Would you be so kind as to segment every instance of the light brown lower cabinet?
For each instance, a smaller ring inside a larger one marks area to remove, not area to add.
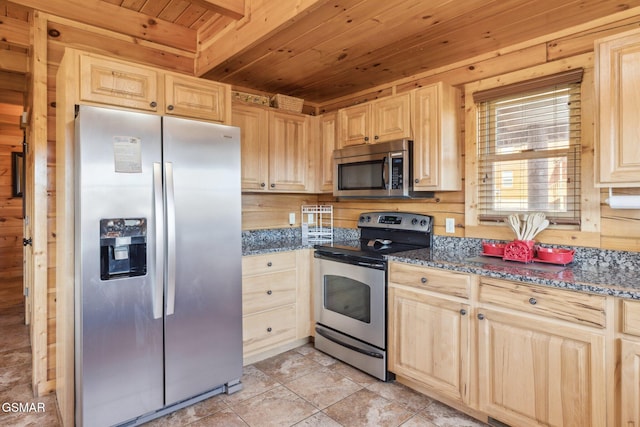
[[[397,375],[409,378],[433,389],[442,395],[462,403],[469,403],[469,352],[470,310],[467,303],[440,298],[420,290],[409,290],[391,285],[389,289],[389,369]]]
[[[243,355],[245,364],[251,363],[296,346],[307,340],[310,334],[310,257],[309,250],[300,250],[248,256],[243,257],[242,293],[243,297]]]
[[[489,417],[510,426],[587,427],[613,426],[614,371],[613,342],[613,310],[608,310],[608,297],[451,272],[392,261],[389,268],[389,368],[406,384],[458,408],[484,421]],[[623,376],[623,393],[632,396],[625,401],[637,420],[640,404],[640,345],[630,341],[623,345],[623,365],[626,356],[628,373]]]
[[[478,309],[478,361],[480,410],[500,421],[513,426],[606,426],[605,345],[604,334],[591,331],[565,323],[495,310]]]

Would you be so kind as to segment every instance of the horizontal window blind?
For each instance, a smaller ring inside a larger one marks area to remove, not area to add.
[[[501,221],[510,213],[544,212],[552,224],[580,224],[580,159],[581,107],[579,82],[562,81],[549,86],[547,80],[544,87],[533,88],[524,84],[525,92],[519,92],[503,88],[494,96],[485,96],[478,104],[478,183],[479,219],[483,221]]]

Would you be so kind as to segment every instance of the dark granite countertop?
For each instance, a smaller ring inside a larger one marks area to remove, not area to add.
[[[593,265],[586,263],[572,263],[566,266],[560,266],[539,263],[525,264],[488,257],[476,256],[470,256],[464,253],[435,249],[422,249],[393,254],[386,257],[390,260],[472,274],[533,284],[625,298],[640,299],[640,275],[637,270],[622,268],[615,265]]]
[[[480,256],[482,245],[481,239],[434,236],[433,248],[402,252],[386,256],[390,260],[507,280],[625,298],[640,299],[640,253],[604,250],[589,248],[576,248],[574,262],[566,266],[536,263],[528,264]],[[247,232],[243,232],[243,255],[255,255],[311,248],[313,244],[303,243],[300,233],[294,229],[280,229]],[[357,231],[342,229],[333,236],[336,241],[358,238]]]

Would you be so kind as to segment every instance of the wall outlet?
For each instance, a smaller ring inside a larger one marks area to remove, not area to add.
[[[445,223],[445,232],[448,233],[455,233],[455,219],[453,218],[446,218]]]
[[[289,223],[290,225],[294,225],[296,221],[296,216],[295,212],[290,212],[289,215]]]

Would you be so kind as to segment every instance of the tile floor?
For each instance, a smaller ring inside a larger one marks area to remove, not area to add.
[[[220,395],[148,423],[148,427],[179,426],[202,427],[207,426],[242,427],[275,426],[324,427],[343,426],[463,427],[476,427],[485,425],[397,383],[383,383],[314,349],[312,345],[308,344],[285,353],[245,367],[243,378],[244,390],[231,395]],[[9,307],[0,307],[0,403],[13,402],[44,402],[45,411],[41,413],[23,414],[0,411],[0,426],[20,426],[55,427],[60,425],[54,395],[32,398],[30,382],[31,360],[27,326],[23,325],[24,307],[20,304]]]

